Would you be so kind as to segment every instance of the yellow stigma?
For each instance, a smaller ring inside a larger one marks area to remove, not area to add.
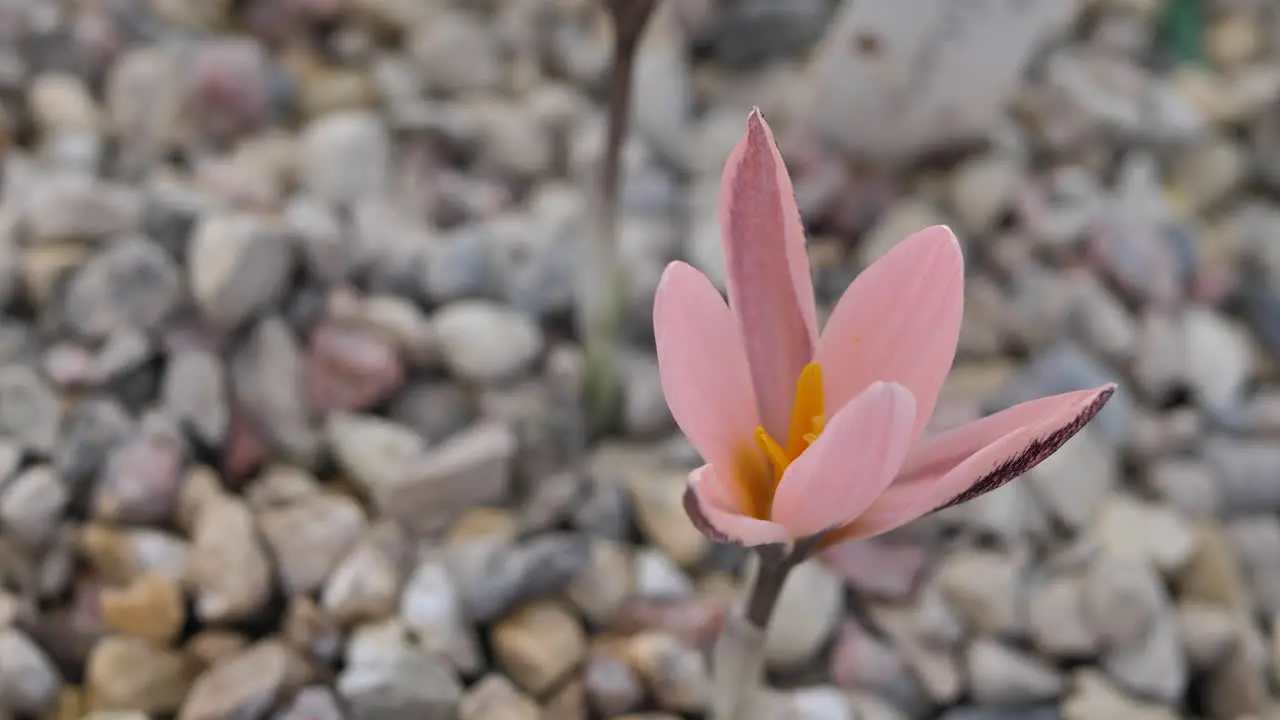
[[[772,486],[768,503],[772,505],[772,491],[775,491],[787,467],[809,447],[823,430],[825,422],[821,366],[817,363],[810,363],[803,368],[799,376],[788,434],[784,445],[772,438],[762,426],[756,430],[756,440],[768,459],[772,470]]]

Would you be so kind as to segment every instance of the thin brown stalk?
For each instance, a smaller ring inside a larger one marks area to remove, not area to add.
[[[587,357],[586,401],[592,427],[599,433],[615,424],[621,406],[620,375],[617,355],[619,329],[626,309],[627,289],[625,268],[621,266],[617,245],[622,152],[628,130],[635,59],[644,31],[658,0],[604,0],[613,18],[614,46],[608,93],[608,126],[601,181],[595,211],[594,236],[583,254],[578,289],[578,321]]]

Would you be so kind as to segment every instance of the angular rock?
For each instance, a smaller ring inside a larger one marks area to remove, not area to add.
[[[610,627],[612,631],[624,634],[648,630],[662,631],[673,635],[682,642],[694,647],[709,647],[724,627],[728,609],[728,601],[714,596],[722,590],[711,588],[704,591],[701,597],[696,595],[675,599],[632,600],[627,602]],[[708,585],[714,585],[716,578],[708,580]],[[727,582],[728,578],[719,578]]]
[[[306,365],[306,380],[310,405],[313,411],[321,415],[336,411],[365,411],[385,400],[400,387],[404,379],[403,364],[391,339],[376,331],[353,328],[330,323],[320,325],[312,330]]]
[[[459,672],[465,675],[472,675],[482,668],[482,657],[478,639],[465,614],[458,586],[445,563],[438,558],[427,558],[417,566],[407,581],[400,599],[399,613],[405,624],[423,635],[426,646],[449,660]]]
[[[499,621],[493,628],[492,642],[498,665],[524,689],[535,695],[542,695],[556,686],[582,663],[586,655],[586,637],[576,619],[556,603],[538,602],[523,606]]]
[[[344,720],[345,716],[329,688],[321,686],[310,686],[303,689],[296,694],[292,701],[273,715],[271,720]]]
[[[894,646],[913,671],[928,701],[938,704],[947,704],[956,701],[963,691],[961,669],[951,647],[937,647],[924,641],[917,625],[917,614],[914,609],[885,605],[879,605],[872,608],[872,618],[892,641]]]
[[[1247,330],[1242,325],[1206,308],[1190,308],[1182,318],[1182,324],[1188,381],[1199,402],[1211,412],[1224,413],[1232,411],[1242,402],[1245,386],[1253,376],[1255,351]]]
[[[1235,644],[1221,660],[1210,669],[1205,679],[1204,700],[1207,709],[1206,714],[1212,717],[1243,717],[1264,714],[1270,704],[1267,672],[1268,664],[1267,651],[1260,633],[1249,627],[1239,627]]]
[[[283,640],[293,649],[301,652],[297,660],[328,664],[338,661],[341,654],[344,640],[341,627],[335,620],[324,613],[308,595],[300,595],[292,597],[281,621]]]
[[[111,448],[131,435],[133,423],[126,410],[116,401],[104,398],[90,398],[76,405],[66,414],[61,437],[53,453],[54,466],[78,499],[104,464]],[[2,394],[0,396],[0,408],[5,407]],[[51,397],[52,407],[57,408],[56,399]]]
[[[1222,489],[1207,464],[1198,460],[1173,457],[1156,459],[1148,466],[1146,482],[1157,495],[1188,518],[1201,519],[1216,517],[1222,504]]]
[[[1190,668],[1194,671],[1200,671],[1220,666],[1227,655],[1233,651],[1239,640],[1236,620],[1227,610],[1197,601],[1180,603],[1177,612],[1180,635]]]
[[[1075,676],[1072,690],[1064,699],[1061,706],[1062,720],[1177,720],[1178,714],[1163,704],[1146,702],[1130,697],[1107,680],[1105,676],[1095,670],[1080,670]]]
[[[21,365],[8,365],[0,369],[0,436],[8,437],[24,448],[33,452],[46,455],[55,450],[62,410],[57,397],[32,369]]]
[[[802,665],[812,659],[825,645],[840,621],[844,607],[844,589],[839,580],[816,560],[809,560],[793,569],[787,579],[775,609],[774,615],[766,634],[765,649],[766,664],[770,667],[780,669]]]
[[[583,671],[588,697],[591,705],[604,715],[612,717],[637,709],[644,700],[645,690],[637,673],[622,659],[613,654],[594,650],[589,656]]]
[[[1143,639],[1154,625],[1159,616],[1171,610],[1168,595],[1159,577],[1148,564],[1136,558],[1101,554],[1091,562],[1086,572],[1082,607],[1085,621],[1097,634],[1104,648],[1129,647]]]
[[[258,526],[267,548],[275,560],[275,566],[289,595],[309,594],[322,586],[333,569],[353,547],[366,526],[364,512],[354,500],[345,496],[329,493],[303,499],[281,508],[266,511],[258,516]]]
[[[6,669],[0,675],[0,710],[17,715],[39,715],[51,712],[57,701],[59,682],[57,669],[41,648],[18,629],[4,628],[0,630],[0,665]]]
[[[226,438],[230,420],[229,397],[225,372],[217,356],[201,349],[187,348],[169,356],[161,392],[165,408],[205,446],[218,448]]]
[[[644,548],[637,553],[633,564],[634,576],[634,593],[636,597],[648,600],[669,600],[690,597],[694,592],[694,586],[689,577],[680,570],[671,559],[659,551]]]
[[[381,117],[365,110],[347,110],[326,115],[310,123],[301,136],[301,175],[308,189],[317,196],[334,204],[351,202],[363,197],[382,193],[389,186],[392,157],[391,137]]]
[[[6,484],[0,483],[0,526],[4,527],[7,535],[28,548],[41,549],[53,540],[55,531],[65,509],[71,498],[65,484],[49,465],[36,465],[20,473]]]
[[[161,646],[166,645],[178,636],[186,619],[186,603],[182,590],[174,579],[158,572],[148,572],[125,587],[104,589],[100,597],[102,619],[113,630],[149,640]]]
[[[325,437],[340,467],[358,484],[375,497],[382,486],[393,487],[402,482],[427,451],[427,445],[421,437],[408,427],[379,417],[368,415],[336,413],[329,418],[325,426]]]
[[[709,547],[706,537],[694,527],[684,509],[683,499],[686,485],[686,473],[667,473],[663,474],[633,473],[628,479],[627,485],[636,513],[636,518],[646,539],[682,567],[692,567],[702,559]]]
[[[492,90],[500,83],[502,76],[501,54],[496,36],[489,32],[481,18],[471,11],[459,10],[438,12],[431,21],[418,24],[414,33],[408,40],[409,51],[430,86],[447,93],[460,93]]]
[[[777,698],[785,709],[783,717],[798,720],[856,720],[850,701],[841,691],[829,685],[816,685],[802,688],[788,692]]]
[[[1196,527],[1198,539],[1196,552],[1176,580],[1181,599],[1200,601],[1234,610],[1244,609],[1251,605],[1242,564],[1236,556],[1226,535],[1216,522],[1202,522]]]
[[[533,700],[523,693],[502,675],[492,674],[486,676],[470,688],[459,705],[459,720],[542,720],[542,708]]]
[[[1021,628],[1026,619],[1022,617],[1025,588],[1023,573],[1023,561],[1010,553],[978,550],[964,550],[956,553],[947,558],[939,573],[940,582],[944,594],[968,622],[980,631],[998,634],[1008,634]]]
[[[263,609],[271,594],[272,572],[270,558],[260,545],[253,517],[247,507],[237,499],[223,496],[210,498],[201,508],[194,524],[189,580],[195,597],[195,613],[204,622],[226,622],[252,618]]]
[[[93,498],[93,511],[96,518],[107,521],[140,524],[161,524],[172,518],[178,499],[183,479],[182,470],[187,450],[180,436],[163,416],[153,415],[146,419],[135,436],[111,450],[101,471]]]
[[[197,224],[189,243],[187,263],[192,296],[203,317],[218,327],[234,328],[262,312],[286,292],[293,261],[293,249],[287,236],[278,228],[274,228],[261,218],[243,213],[204,215]]]
[[[911,670],[895,650],[855,621],[845,620],[834,644],[831,659],[831,678],[842,688],[866,690],[881,695],[892,697],[904,694],[910,695],[918,693],[918,687]]]
[[[264,514],[274,510],[281,510],[308,500],[312,500],[325,494],[319,482],[309,471],[289,464],[277,463],[265,467],[259,476],[243,489],[246,502],[254,512]],[[336,498],[346,498],[345,494],[333,493]]]
[[[1195,551],[1195,535],[1190,524],[1170,508],[1152,503],[1140,501],[1117,494],[1108,500],[1097,517],[1094,531],[1100,543],[1106,551],[1119,555],[1133,553],[1165,573],[1175,573],[1183,567]]]
[[[390,418],[411,428],[429,441],[438,443],[464,427],[473,419],[473,411],[470,406],[470,401],[463,389],[457,383],[436,381],[412,383],[402,388],[392,400],[387,414]]]
[[[597,538],[590,543],[589,560],[580,573],[570,581],[566,589],[567,598],[592,626],[605,627],[615,618],[625,602],[632,596],[634,584],[631,548],[621,543],[605,538]]]
[[[981,705],[1025,705],[1057,698],[1064,688],[1063,680],[1053,668],[1033,657],[988,638],[978,638],[972,642],[966,652],[966,660],[969,672],[970,691],[974,699]]]
[[[281,643],[273,641],[263,641],[217,663],[197,678],[178,715],[178,720],[215,720],[231,717],[251,718],[264,716],[275,703],[287,681],[290,662],[288,652]]]
[[[1002,116],[993,108],[1004,108],[1017,88],[1025,69],[1041,47],[1074,21],[1072,9],[1057,3],[1040,1],[1020,6],[1015,13],[999,2],[979,3],[960,12],[948,2],[930,2],[910,9],[888,1],[846,5],[831,23],[824,49],[811,68],[808,86],[813,98],[822,98],[821,111],[810,120],[813,130],[845,150],[890,161],[906,160],[921,152],[980,140],[993,130]],[[1001,43],[1000,38],[1019,37],[1016,43]]]
[[[422,443],[399,433],[391,452],[377,456],[369,454],[369,465],[357,457],[353,442],[352,423],[341,421],[329,425],[329,435],[341,460],[346,455],[355,480],[369,493],[382,513],[400,522],[412,534],[422,534],[441,530],[468,508],[484,504],[500,503],[507,498],[510,488],[516,439],[506,425],[490,422],[482,422],[460,432],[437,448],[402,458],[400,453],[414,450],[411,446]],[[383,434],[389,434],[388,424],[378,423]],[[354,472],[354,465],[363,465],[362,472]]]
[[[515,310],[488,301],[466,300],[451,303],[436,314],[433,323],[445,364],[457,376],[474,382],[487,384],[509,379],[528,368],[542,351],[544,340],[541,332],[529,317]]]
[[[625,651],[628,661],[646,682],[659,708],[677,713],[698,713],[705,709],[709,699],[710,678],[706,660],[700,651],[683,644],[670,634],[650,631],[638,634],[628,640]]]
[[[32,78],[28,93],[34,122],[44,131],[91,131],[95,129],[99,121],[97,108],[92,95],[82,80],[71,73],[45,71]]]
[[[128,239],[115,244],[89,260],[71,279],[67,289],[65,304],[66,321],[73,331],[90,339],[102,339],[118,331],[130,328],[153,330],[176,309],[181,299],[181,281],[180,272],[174,261],[161,247],[146,239]]]
[[[1280,535],[1280,521],[1269,515],[1255,515],[1232,521],[1226,528],[1228,537],[1259,607],[1268,615],[1280,613]]]
[[[80,526],[76,540],[76,549],[103,581],[110,583],[128,584],[148,573],[159,573],[180,584],[185,581],[189,558],[189,546],[185,539],[168,532],[149,528],[135,528],[123,529],[93,522]]]
[[[347,647],[346,665],[336,682],[336,690],[347,706],[351,720],[456,720],[462,690],[453,671],[443,659],[417,645],[411,632],[398,622],[393,621],[375,625],[364,626],[354,633]]]
[[[112,636],[102,639],[94,647],[87,663],[85,682],[89,709],[95,711],[136,710],[155,715],[169,715],[177,713],[183,703],[194,676],[194,668],[189,660],[176,651],[160,648],[141,638]]]
[[[1099,640],[1093,628],[1086,620],[1084,613],[1084,581],[1076,575],[1065,574],[1061,576],[1043,579],[1032,586],[1029,592],[1028,609],[1028,627],[1033,644],[1040,652],[1053,657],[1089,657],[1098,650]]]
[[[329,576],[320,596],[321,606],[330,615],[342,623],[380,619],[391,614],[395,609],[402,579],[401,564],[405,551],[403,534],[395,524],[388,521],[379,521],[370,528],[346,557],[342,559]]]
[[[319,439],[310,426],[304,391],[303,364],[298,345],[284,321],[272,315],[260,321],[233,355],[230,362],[230,378],[234,397],[256,428],[281,450],[305,463],[319,450]]]

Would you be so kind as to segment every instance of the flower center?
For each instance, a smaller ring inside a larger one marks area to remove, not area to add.
[[[824,428],[825,421],[821,367],[817,362],[806,364],[799,376],[788,434],[783,446],[762,427],[757,428],[755,435],[758,444],[768,458],[772,473],[772,486],[769,498],[771,506],[772,496],[787,467],[813,443]]]

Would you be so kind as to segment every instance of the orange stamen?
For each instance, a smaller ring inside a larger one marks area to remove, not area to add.
[[[772,474],[772,482],[758,498],[753,495],[750,501],[753,510],[764,509],[763,514],[752,514],[759,519],[768,519],[768,510],[772,504],[773,495],[787,467],[813,443],[824,429],[825,421],[821,366],[817,363],[810,363],[803,368],[798,379],[791,420],[785,446],[769,435],[763,427],[757,428],[755,435],[756,442],[768,461]]]

